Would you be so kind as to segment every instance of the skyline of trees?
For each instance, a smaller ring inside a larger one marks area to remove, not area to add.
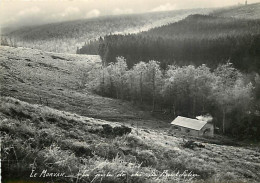
[[[243,20],[231,18],[223,18],[206,15],[191,15],[181,21],[156,28],[138,34],[116,35],[108,35],[103,38],[101,37],[86,44],[76,52],[80,54],[97,54],[101,56],[104,65],[116,61],[116,57],[121,56],[125,58],[129,68],[133,67],[139,61],[149,62],[151,60],[156,60],[160,62],[161,68],[166,69],[167,65],[176,64],[181,66],[186,65],[193,65],[198,66],[202,64],[206,64],[211,68],[216,68],[220,63],[224,63],[228,60],[234,64],[235,68],[247,72],[256,72],[260,73],[260,20]]]

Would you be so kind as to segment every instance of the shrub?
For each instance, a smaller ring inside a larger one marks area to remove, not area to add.
[[[93,155],[92,150],[85,142],[71,141],[66,140],[62,142],[62,144],[61,148],[64,149],[69,149],[73,151],[77,157],[85,157],[90,156],[92,157]]]
[[[29,170],[30,172],[29,164],[34,161],[34,159],[38,153],[37,149],[33,149],[30,145],[30,139],[27,140],[19,139],[12,138],[10,135],[6,134],[2,135],[1,133],[1,142],[2,140],[1,147],[2,171],[3,179],[4,180],[8,178],[22,178],[26,175],[27,177]]]
[[[203,179],[207,179],[208,178],[215,173],[215,169],[214,169],[213,165],[209,165],[208,163],[201,159],[194,157],[188,157],[185,155],[180,155],[177,157],[173,158],[168,161],[168,165],[170,168],[171,169],[180,170],[178,171],[183,171],[187,170],[190,171],[195,174],[199,175],[199,178]]]
[[[57,141],[57,140],[53,134],[53,133],[52,129],[41,129],[37,134],[37,138],[36,136],[37,141],[36,142],[38,147],[41,148],[47,147],[51,145],[53,143]]]
[[[224,175],[223,175],[222,179],[226,181],[232,181],[233,179],[233,181],[237,179],[237,176],[232,172],[228,172]]]
[[[140,137],[132,135],[127,135],[126,138],[127,144],[128,146],[134,148],[132,147],[136,147],[139,146],[144,148],[147,147],[147,146]]]
[[[155,156],[152,151],[148,150],[144,150],[139,152],[138,151],[137,157],[136,157],[139,162],[140,162],[142,166],[146,167],[151,166],[156,166],[158,162],[156,157]]]
[[[110,144],[106,143],[101,143],[97,144],[94,148],[94,154],[99,156],[105,159],[111,160],[115,158],[118,155],[119,151],[117,148]],[[123,154],[119,154],[122,155],[123,157]]]
[[[57,144],[53,143],[51,146],[47,147],[39,152],[37,155],[37,162],[36,160],[37,165],[40,165],[40,167],[37,166],[38,169],[48,169],[48,171],[53,172],[66,172],[66,175],[75,175],[78,173],[79,169],[80,159],[78,159],[75,155],[75,154],[70,151],[66,150],[61,150],[61,149]]]

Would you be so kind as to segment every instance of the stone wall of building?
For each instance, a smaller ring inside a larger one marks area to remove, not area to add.
[[[183,134],[195,136],[199,136],[199,131],[191,129],[185,128],[186,127],[173,126],[172,128],[175,132]]]
[[[213,124],[207,123],[200,131],[187,128],[178,126],[174,126],[173,124],[172,129],[172,130],[177,133],[186,134],[184,135],[200,136],[208,136],[213,137],[214,135],[214,128]]]

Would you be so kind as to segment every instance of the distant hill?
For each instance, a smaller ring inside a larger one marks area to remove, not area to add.
[[[84,43],[89,41],[111,33],[136,33],[141,31],[145,31],[155,27],[178,21],[186,17],[191,14],[199,13],[202,14],[209,13],[210,10],[204,9],[193,9],[189,10],[181,10],[165,12],[148,13],[144,14],[128,15],[102,17],[90,19],[70,21],[58,23],[55,23],[37,26],[24,27],[16,30],[12,30],[4,29],[4,35],[13,42],[20,46],[39,49],[47,51],[70,53],[76,53],[77,47],[84,45]]]
[[[252,34],[252,35],[260,33],[260,20],[243,19],[239,19],[228,17],[222,18],[224,17],[220,17],[209,15],[202,15],[196,14],[198,15],[190,15],[185,19],[181,21],[174,23],[155,28],[143,33],[145,35],[161,37],[176,38],[180,39],[183,38],[195,38],[199,39],[204,38],[208,38],[212,39],[222,37],[231,36],[235,36],[247,34]]]
[[[260,19],[260,3],[253,3],[255,4],[241,5],[225,8],[219,9],[212,12],[211,15],[223,17],[244,18],[242,19]]]
[[[115,62],[117,56],[121,56],[125,57],[128,65],[130,67],[139,62],[142,61],[156,60],[160,62],[162,68],[166,68],[168,64],[187,65],[197,65],[206,64],[212,68],[216,67],[218,64],[227,62],[228,60],[233,63],[235,67],[241,70],[249,72],[252,71],[260,72],[260,67],[259,63],[260,53],[259,49],[260,47],[260,20],[230,18],[222,17],[217,17],[210,15],[191,15],[181,21],[152,29],[148,31],[137,34],[127,35],[109,35],[104,38],[83,47],[77,52],[81,54],[99,54],[105,64],[111,62]]]
[[[229,17],[249,19],[260,19],[260,3],[255,3],[257,4],[242,5],[216,9],[198,9],[180,10],[172,11],[130,15],[110,16],[90,19],[78,20],[35,26],[25,27],[17,28],[19,29],[6,28],[2,30],[2,34],[6,37],[9,42],[15,43],[19,46],[39,49],[49,51],[67,53],[76,53],[77,47],[80,47],[91,40],[94,40],[109,34],[116,34],[137,33],[142,31],[146,31],[152,28],[158,27],[179,21],[192,14],[208,14],[219,17]]]

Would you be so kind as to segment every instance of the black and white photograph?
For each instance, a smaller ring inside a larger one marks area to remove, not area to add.
[[[260,183],[260,0],[66,0],[0,0],[0,153],[0,183]]]

